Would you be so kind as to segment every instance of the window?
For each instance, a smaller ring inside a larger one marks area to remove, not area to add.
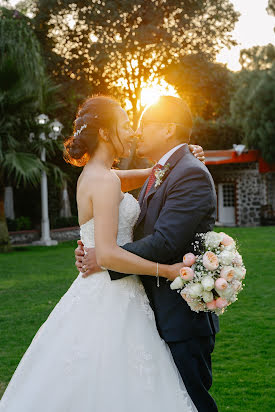
[[[233,184],[223,184],[223,206],[226,207],[234,207],[235,205],[235,185]]]

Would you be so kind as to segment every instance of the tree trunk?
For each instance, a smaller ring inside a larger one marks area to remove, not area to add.
[[[8,252],[12,250],[10,242],[7,224],[4,207],[4,186],[0,184],[0,252]]]
[[[6,218],[8,218],[14,220],[15,218],[14,208],[14,204],[13,187],[11,186],[7,186],[5,187],[4,198],[4,202],[5,214]]]
[[[128,158],[121,159],[119,166],[120,169],[130,169],[137,168],[136,163],[136,154],[135,156],[136,150],[136,146],[137,142],[134,138],[130,155]],[[132,106],[133,106],[132,110],[133,114],[133,129],[136,130],[137,128],[138,122],[140,115],[138,111],[138,100],[136,99],[131,99]]]
[[[61,192],[61,204],[60,217],[64,217],[67,218],[72,216],[71,212],[70,201],[67,188],[67,181],[65,181]]]

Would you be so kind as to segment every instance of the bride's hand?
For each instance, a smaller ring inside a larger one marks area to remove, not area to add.
[[[177,264],[167,266],[168,270],[166,276],[167,279],[172,282],[173,281],[180,275],[180,269],[185,266],[183,262],[179,262],[181,263],[175,263]]]
[[[202,147],[198,145],[191,145],[190,143],[189,148],[193,155],[197,158],[203,163],[205,164],[205,155]]]

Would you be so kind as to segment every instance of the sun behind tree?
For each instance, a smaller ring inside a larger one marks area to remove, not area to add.
[[[141,92],[141,99],[140,97],[141,104],[141,108],[154,103],[158,100],[160,96],[167,95],[178,97],[180,97],[179,96],[175,88],[164,80],[164,79],[159,80],[161,81],[157,81],[150,83],[152,84],[145,85]]]

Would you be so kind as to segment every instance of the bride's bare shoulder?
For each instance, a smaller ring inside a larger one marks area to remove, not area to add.
[[[116,174],[111,170],[98,166],[93,166],[95,167],[84,168],[81,174],[78,179],[77,186],[77,191],[82,191],[83,189],[86,193],[91,192],[97,191],[101,188],[107,189],[111,186],[116,189],[120,191],[121,189],[121,185],[120,180]]]

